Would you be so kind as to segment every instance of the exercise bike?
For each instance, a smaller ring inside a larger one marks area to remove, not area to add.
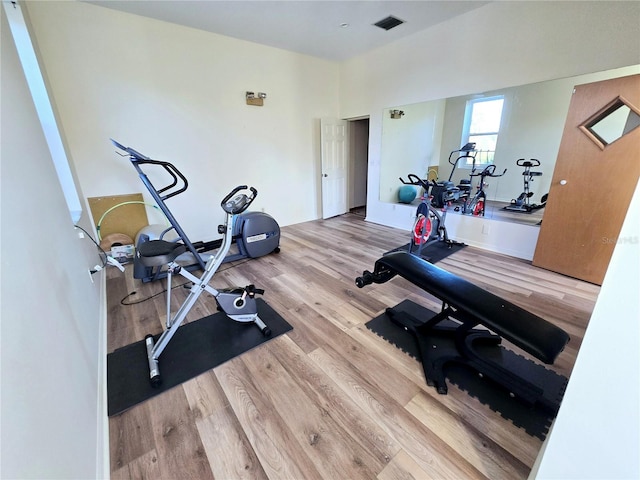
[[[496,165],[492,164],[487,166],[479,173],[475,173],[475,169],[471,171],[469,184],[471,184],[473,177],[479,176],[480,178],[475,195],[471,198],[467,197],[464,202],[462,208],[462,214],[470,214],[474,216],[485,216],[485,211],[486,193],[484,188],[489,185],[485,182],[485,178],[490,177],[495,178],[503,176],[506,173],[507,169],[504,170],[502,174],[495,174]],[[456,207],[456,211],[458,211],[460,207]]]
[[[151,386],[158,387],[161,383],[161,376],[159,366],[159,358],[204,290],[214,297],[218,306],[230,319],[238,322],[255,324],[266,337],[272,332],[258,316],[255,295],[265,293],[253,285],[217,290],[208,284],[222,263],[231,246],[233,234],[232,228],[234,219],[248,208],[257,196],[257,191],[254,187],[238,186],[229,193],[220,204],[226,215],[224,225],[219,226],[223,234],[222,245],[215,255],[210,257],[205,266],[203,275],[198,279],[174,260],[188,250],[186,244],[159,240],[151,240],[140,245],[136,252],[136,257],[147,267],[158,267],[166,265],[167,279],[166,328],[155,343],[152,335],[147,335],[145,339],[150,375]],[[178,273],[193,283],[189,294],[173,317],[171,315],[171,301],[172,277]],[[250,194],[244,193],[250,189]]]
[[[536,176],[542,176],[542,172],[536,171],[531,171],[531,168],[540,166],[540,161],[536,159],[525,160],[524,157],[516,161],[517,166],[524,167],[523,177],[524,187],[523,192],[519,195],[517,199],[512,199],[511,204],[502,208],[505,210],[526,213],[530,213],[534,210],[545,208],[548,194],[543,195],[541,198],[541,204],[530,204],[530,198],[535,194],[530,191],[530,184]]]
[[[444,242],[450,249],[452,245],[462,245],[462,243],[449,239],[445,224],[447,209],[458,193],[458,188],[451,186],[443,192],[442,199],[443,205],[440,212],[432,202],[433,196],[433,188],[438,185],[434,180],[430,182],[422,179],[414,174],[408,174],[408,180],[401,178],[398,179],[405,185],[412,185],[422,187],[423,193],[421,197],[421,201],[417,208],[415,221],[412,230],[411,240],[409,244],[409,253],[415,254],[420,257],[424,248],[435,242]]]
[[[220,248],[223,242],[221,239],[206,242],[200,241],[192,242],[168,207],[165,201],[186,191],[188,187],[188,180],[177,167],[169,162],[152,159],[111,139],[114,146],[127,153],[141,180],[171,225],[157,233],[152,225],[142,229],[135,240],[136,250],[143,244],[151,240],[169,238],[169,235],[174,235],[173,242],[177,240],[183,243],[186,249],[180,261],[189,270],[204,270],[207,260],[215,249]],[[232,241],[237,247],[237,252],[229,254],[223,259],[223,263],[249,258],[256,258],[273,252],[279,253],[280,229],[278,223],[269,215],[263,212],[247,212],[234,217]],[[166,272],[161,268],[154,268],[143,265],[138,257],[134,257],[133,277],[148,282],[166,277]],[[143,166],[163,171],[171,180],[166,186],[157,189],[143,170]]]

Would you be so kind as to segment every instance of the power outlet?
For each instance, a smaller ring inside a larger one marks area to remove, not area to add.
[[[490,229],[489,225],[485,223],[482,227],[482,234],[484,235],[488,235],[490,233]]]

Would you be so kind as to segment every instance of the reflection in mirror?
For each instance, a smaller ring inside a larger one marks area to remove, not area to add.
[[[399,179],[411,173],[424,178],[437,176],[439,182],[450,180],[457,186],[469,184],[473,195],[478,191],[479,176],[471,176],[473,166],[461,161],[455,166],[449,162],[450,153],[461,148],[474,132],[470,128],[469,106],[481,100],[504,98],[493,161],[498,173],[508,170],[503,176],[485,178],[483,189],[486,195],[485,218],[538,225],[543,215],[544,207],[526,212],[519,212],[503,208],[515,204],[524,193],[532,205],[544,205],[551,180],[573,89],[575,85],[638,73],[638,65],[615,70],[467,95],[389,108],[383,111],[379,193],[381,202],[398,203]],[[522,159],[537,159],[541,164],[535,168],[536,176],[528,176],[525,167],[517,162]],[[627,113],[624,130],[638,120]],[[402,110],[405,114],[397,118],[391,118],[391,110]],[[465,205],[455,204],[449,210],[461,212]],[[476,175],[486,166],[478,161]],[[624,117],[623,111],[616,114]]]
[[[612,105],[581,128],[588,130],[590,139],[591,137],[601,149],[614,142],[640,125],[640,115],[635,111],[621,99],[617,99]]]
[[[444,113],[445,100],[430,102],[426,102],[403,107],[404,115],[396,119],[391,117],[391,111],[396,109],[390,109],[384,113],[381,152],[381,167],[380,200],[389,203],[396,203],[400,184],[399,177],[406,177],[410,172],[425,179],[431,166],[437,174],[437,168],[441,154],[442,117]]]

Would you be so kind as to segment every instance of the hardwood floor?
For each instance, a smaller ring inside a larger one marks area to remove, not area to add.
[[[219,287],[253,284],[266,290],[264,300],[294,327],[292,331],[109,420],[112,478],[214,479],[381,479],[466,478],[510,479],[527,478],[542,443],[451,384],[448,395],[441,395],[426,385],[420,364],[363,326],[383,310],[407,298],[438,311],[440,303],[402,279],[358,290],[353,280],[385,252],[407,242],[408,232],[367,223],[360,216],[349,214],[334,219],[314,221],[282,228],[281,253],[225,265],[211,283]],[[569,344],[556,363],[555,370],[569,376],[600,287],[533,267],[529,262],[468,247],[441,261],[439,265],[559,325],[572,336]],[[136,302],[163,291],[164,282],[145,284],[133,279],[130,265],[123,275],[116,268],[108,271],[108,351],[162,331],[165,295],[127,307],[120,301],[132,291],[126,302]],[[204,294],[188,316],[189,321],[217,312],[214,299]],[[173,295],[177,306],[188,291],[175,287]]]

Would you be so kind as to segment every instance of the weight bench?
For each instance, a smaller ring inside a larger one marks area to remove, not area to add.
[[[516,397],[530,406],[538,405],[556,414],[567,379],[517,355],[511,354],[525,362],[525,373],[512,371],[506,353],[512,353],[500,346],[502,337],[546,364],[552,364],[568,342],[570,337],[565,331],[545,320],[475,285],[416,256],[403,251],[386,254],[375,262],[374,272],[364,271],[361,277],[356,278],[356,285],[360,288],[373,283],[384,283],[399,275],[442,301],[442,310],[430,318],[420,318],[426,309],[416,311],[398,306],[386,309],[386,314],[391,321],[412,334],[416,338],[419,358],[422,362],[427,384],[436,388],[439,394],[447,394],[445,375],[447,366],[460,365],[473,369],[481,377],[489,379],[508,390],[510,397]],[[563,380],[558,388],[549,385],[557,382],[544,376],[545,372]],[[537,367],[543,371],[543,375],[535,371]],[[556,392],[544,392],[550,388]]]

